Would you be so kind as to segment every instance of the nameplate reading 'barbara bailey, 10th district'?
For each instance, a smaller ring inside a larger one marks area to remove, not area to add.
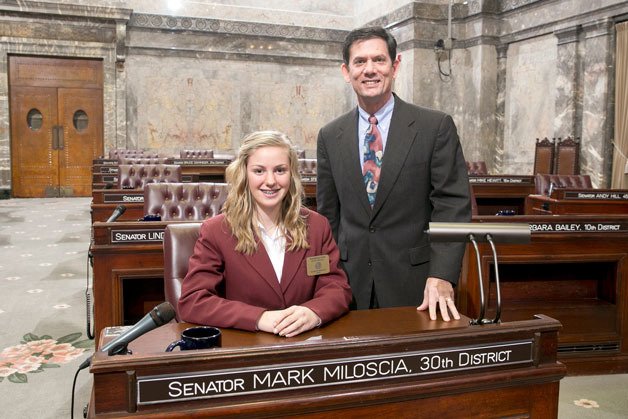
[[[200,373],[137,377],[137,401],[139,405],[224,397],[346,384],[413,377],[425,379],[436,374],[449,373],[459,371],[519,364],[531,365],[533,360],[533,344],[531,340],[522,340],[479,346],[470,346],[436,350],[396,353],[350,358],[329,359],[311,362],[266,365],[243,369],[229,369]]]
[[[567,232],[580,233],[593,233],[608,232],[623,233],[628,232],[628,222],[614,222],[607,221],[603,222],[545,222],[529,223],[531,232],[534,233],[552,233],[556,232],[561,233]]]
[[[143,191],[139,191],[141,192],[137,194],[122,194],[118,193],[114,194],[103,194],[103,203],[143,203],[144,201]]]
[[[164,228],[160,229],[153,229],[131,230],[111,230],[111,243],[140,243],[159,242],[163,242],[164,232]]]

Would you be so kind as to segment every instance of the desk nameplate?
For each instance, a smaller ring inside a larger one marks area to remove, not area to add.
[[[137,405],[143,405],[204,399],[211,399],[261,393],[347,384],[369,382],[388,379],[404,379],[410,377],[421,377],[427,379],[437,374],[519,364],[533,365],[533,342],[529,340],[520,340],[479,346],[470,346],[359,357],[330,359],[313,362],[276,364],[243,369],[229,369],[200,373],[139,377],[137,381]]]
[[[102,166],[104,167],[100,167],[100,173],[105,174],[114,174],[119,172],[119,170],[117,166]]]
[[[220,159],[173,159],[172,164],[178,165],[191,166],[222,166],[230,164],[232,160]]]
[[[624,233],[628,231],[628,222],[621,222],[604,221],[600,222],[529,222],[531,233],[549,233],[556,232],[560,233],[569,232],[585,233],[614,232]]]
[[[610,191],[606,192],[600,192],[588,191],[584,192],[578,191],[565,191],[564,195],[564,199],[588,200],[615,201],[628,201],[628,193],[623,191],[619,192],[614,192]]]
[[[107,194],[103,194],[103,203],[143,203],[144,201],[143,191],[136,194],[132,193],[126,194],[117,193]]]
[[[317,183],[317,179],[316,175],[301,175],[301,181],[304,183],[312,183],[316,184]]]
[[[118,177],[114,174],[115,175],[110,175],[104,174],[101,176],[103,182],[116,182],[118,181]]]
[[[111,243],[124,244],[131,244],[148,243],[163,242],[165,227],[160,229],[135,229],[131,230],[123,229],[111,229]]]
[[[532,184],[533,182],[532,178],[526,177],[519,178],[517,177],[496,177],[490,176],[486,177],[480,176],[469,176],[469,183],[484,184]]]

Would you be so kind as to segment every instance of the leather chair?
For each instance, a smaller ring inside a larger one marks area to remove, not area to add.
[[[307,183],[316,182],[317,170],[317,159],[298,159],[298,169],[301,176],[301,181]]]
[[[555,145],[554,141],[550,141],[547,137],[542,140],[536,139],[533,174],[549,174],[553,173],[555,152]]]
[[[141,149],[121,149],[118,148],[109,150],[109,159],[118,159],[127,157],[130,158],[140,157],[144,157],[151,158],[158,157],[160,156],[156,153]]]
[[[142,155],[139,155],[135,157],[118,157],[119,164],[123,164],[130,165],[134,164],[137,165],[143,165],[168,164],[172,162],[172,159],[167,157],[146,157]]]
[[[553,182],[554,185],[552,189],[561,188],[573,189],[580,190],[593,188],[591,180],[589,175],[569,175],[547,174],[537,174],[535,177],[535,193],[538,195],[549,195],[550,186]]]
[[[196,150],[184,149],[180,151],[180,158],[191,159],[210,159],[214,158],[214,151],[209,149],[201,150]]]
[[[485,162],[483,161],[467,161],[466,163],[467,167],[468,175],[487,175],[488,173],[487,167]]]
[[[193,252],[194,247],[200,232],[200,227],[202,223],[182,223],[170,224],[166,226],[164,234],[163,246],[164,262],[164,286],[165,300],[175,308],[176,320],[180,320],[177,312],[178,302],[181,292],[181,284],[188,271],[189,259]]]
[[[314,177],[317,173],[317,160],[315,159],[303,159],[299,158],[298,161],[299,173],[306,176],[310,176],[314,175]]]
[[[234,160],[236,156],[235,153],[228,151],[214,151],[214,159],[228,160],[230,161]]]
[[[160,215],[162,220],[201,221],[220,213],[228,193],[228,186],[224,183],[150,183],[144,187],[144,215]]]
[[[569,137],[564,140],[559,140],[556,146],[556,157],[554,167],[554,173],[561,175],[574,175],[579,174],[579,164],[580,142]]]
[[[142,189],[147,183],[172,182],[181,182],[181,167],[178,165],[166,165],[162,164],[150,165],[127,165],[119,164],[118,181],[118,187],[121,189]]]

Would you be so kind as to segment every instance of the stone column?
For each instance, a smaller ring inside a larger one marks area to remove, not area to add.
[[[613,22],[609,19],[603,19],[583,26],[584,37],[583,54],[582,119],[581,161],[580,165],[581,173],[590,175],[594,187],[608,187],[611,174],[612,156],[612,145],[614,109],[614,35]]]
[[[127,26],[128,20],[116,21],[116,38],[115,53],[116,57],[115,66],[115,115],[111,120],[115,121],[115,137],[110,140],[110,142],[105,139],[105,151],[110,148],[136,148],[137,145],[127,144],[128,137],[127,132],[126,76],[125,60],[126,62],[126,42]]]
[[[569,136],[576,138],[581,137],[582,99],[582,58],[579,47],[578,36],[580,30],[577,26],[555,31],[554,33],[557,38],[557,65],[554,137],[560,137],[565,138]]]
[[[505,105],[507,62],[507,56],[508,44],[496,45],[497,61],[496,86],[497,84],[496,101],[495,136],[494,142],[495,150],[492,165],[494,174],[503,174],[504,129]]]

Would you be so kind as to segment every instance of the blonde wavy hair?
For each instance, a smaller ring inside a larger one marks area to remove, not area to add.
[[[258,247],[259,231],[256,214],[256,204],[249,188],[247,173],[248,158],[258,149],[264,147],[279,147],[288,151],[290,176],[290,183],[288,192],[282,201],[279,224],[286,236],[286,250],[290,251],[309,248],[307,240],[307,223],[301,211],[304,194],[298,167],[298,160],[296,150],[288,137],[283,133],[276,131],[257,131],[246,136],[242,141],[236,159],[230,163],[225,172],[226,181],[230,186],[228,195],[223,208],[223,212],[234,236],[237,240],[236,251],[249,255],[254,253]]]

